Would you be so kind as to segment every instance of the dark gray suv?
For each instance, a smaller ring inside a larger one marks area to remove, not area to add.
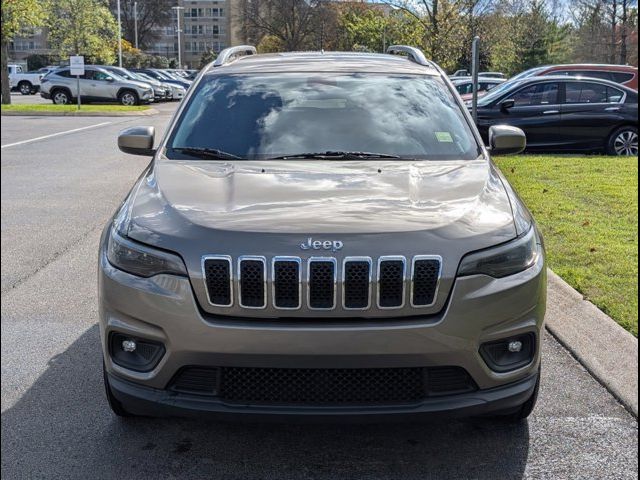
[[[104,231],[99,252],[99,299],[106,393],[117,415],[159,415],[172,414],[310,417],[358,417],[368,419],[438,414],[499,415],[518,420],[528,416],[536,402],[546,296],[546,272],[543,242],[530,213],[490,159],[490,155],[521,152],[525,146],[524,133],[515,127],[493,126],[487,150],[457,92],[442,70],[415,48],[394,45],[387,54],[317,52],[258,55],[252,46],[229,48],[200,73],[157,147],[152,127],[136,127],[120,133],[119,148],[128,153],[154,157]]]

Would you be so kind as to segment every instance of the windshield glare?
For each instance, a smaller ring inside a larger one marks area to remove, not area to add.
[[[371,152],[408,158],[441,160],[456,159],[476,159],[481,153],[463,113],[441,78],[421,75],[349,74],[319,75],[290,73],[255,75],[211,75],[198,85],[168,142],[167,158],[193,158],[177,149],[186,148],[214,149],[245,159],[263,159],[305,153],[328,152]]]

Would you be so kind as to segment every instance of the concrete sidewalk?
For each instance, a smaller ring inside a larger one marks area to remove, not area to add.
[[[584,300],[583,296],[553,272],[549,271],[547,313],[546,320],[548,329],[600,383],[604,385],[631,413],[638,417],[638,339],[624,329],[590,302]]]

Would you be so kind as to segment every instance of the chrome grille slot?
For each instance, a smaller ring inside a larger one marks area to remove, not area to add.
[[[413,258],[412,275],[411,305],[415,307],[424,307],[433,305],[435,301],[440,275],[441,263],[440,257],[428,256],[418,256]]]
[[[300,293],[301,287],[301,272],[300,259],[293,257],[276,257],[273,261],[273,265],[272,269],[273,275],[273,304],[275,308],[282,309],[299,309],[301,306],[301,297]]]
[[[378,265],[378,307],[382,309],[400,308],[404,305],[406,262],[404,257],[380,257]]]
[[[260,257],[240,257],[238,264],[239,300],[240,306],[247,308],[256,308],[260,309],[266,307],[266,263],[264,258]]]
[[[206,296],[209,304],[216,307],[231,307],[251,309],[300,310],[332,310],[338,308],[344,311],[400,309],[409,306],[413,308],[424,308],[436,305],[442,269],[442,257],[431,255],[418,255],[408,260],[402,256],[384,256],[374,259],[364,256],[345,256],[340,263],[333,257],[312,257],[305,260],[294,256],[277,256],[269,258],[247,255],[234,258],[223,255],[204,255],[202,259],[202,272]]]
[[[343,285],[343,307],[346,309],[355,309],[362,310],[370,308],[371,280],[371,259],[367,257],[348,257],[344,260],[342,277]]]
[[[231,265],[231,261],[230,257],[215,256],[203,257],[202,264],[207,294],[209,302],[213,305],[227,307],[231,306],[233,302],[233,295]]]
[[[310,309],[327,310],[335,308],[336,288],[336,273],[337,275],[336,260],[333,258],[310,258],[308,264],[308,280],[307,284],[308,292],[308,305]]]

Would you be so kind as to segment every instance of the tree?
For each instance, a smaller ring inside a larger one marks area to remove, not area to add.
[[[199,68],[201,69],[212,62],[217,58],[217,54],[214,50],[210,49],[202,53],[200,60]]]
[[[45,12],[41,2],[37,0],[2,0],[1,17],[1,82],[2,104],[11,104],[10,85],[8,75],[8,68],[9,44],[23,29],[38,27],[44,24],[45,18]]]
[[[51,16],[49,41],[52,47],[64,58],[76,54],[85,55],[85,63],[92,63],[113,64],[116,59],[115,48],[117,48],[117,23],[105,0],[56,0],[51,5]]]
[[[172,0],[121,0],[121,19],[123,38],[127,39],[131,44],[135,45],[135,31],[136,29],[135,14],[137,11],[138,48],[143,49],[148,48],[157,37],[156,28],[170,25],[173,19],[171,7],[177,4]],[[115,12],[117,7],[117,0],[111,0],[109,2],[112,12]],[[134,3],[137,3],[135,10]]]
[[[243,0],[240,7],[240,20],[243,24],[248,38],[254,38],[257,44],[263,36],[270,35],[280,40],[284,49],[288,51],[301,50],[308,46],[309,40],[321,25],[319,21],[323,7],[321,0],[264,0],[259,1],[249,0]]]

